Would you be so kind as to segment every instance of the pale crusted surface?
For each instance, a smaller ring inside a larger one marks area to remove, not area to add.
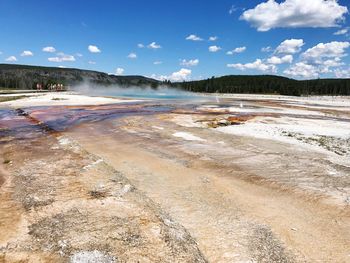
[[[98,97],[94,97],[72,93],[66,92],[62,93],[52,92],[53,93],[37,94],[22,94],[29,97],[12,101],[0,103],[0,106],[5,107],[19,108],[20,107],[45,106],[51,106],[74,105],[99,105],[121,103],[130,102],[134,102],[138,100],[134,100],[120,99],[114,98]],[[0,95],[1,96],[9,96],[7,95]],[[16,94],[17,96],[20,94]]]
[[[149,199],[140,193],[121,173],[109,166],[102,160],[89,154],[70,138],[60,136],[57,140],[50,135],[42,134],[35,138],[23,140],[18,144],[16,140],[0,145],[3,155],[9,160],[0,171],[5,179],[0,195],[0,262],[144,262],[206,262],[198,248],[196,243],[186,230],[164,213]]]
[[[41,108],[32,110],[0,113],[1,118],[26,136],[19,138],[4,127],[0,127],[3,158],[0,170],[3,174],[0,208],[5,212],[0,219],[3,230],[0,238],[3,253],[2,258],[11,261],[22,259],[33,261],[65,261],[79,259],[94,259],[127,262],[201,262],[205,258],[213,262],[348,262],[348,251],[350,222],[349,205],[350,196],[348,146],[348,126],[350,118],[345,98],[338,102],[314,98],[308,102],[306,98],[249,96],[232,99],[223,97],[216,101],[170,104],[164,103],[109,106]],[[62,132],[54,138],[46,135],[56,128]],[[45,135],[37,138],[37,132],[43,130]]]

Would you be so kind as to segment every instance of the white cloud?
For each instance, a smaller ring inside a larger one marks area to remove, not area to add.
[[[160,80],[160,81],[164,81],[169,79],[168,76],[163,75],[151,74],[149,77],[153,79]]]
[[[89,64],[94,65],[97,63],[94,61],[88,61]]]
[[[341,29],[335,32],[334,35],[344,35],[348,33],[348,28],[343,28],[345,29]]]
[[[314,28],[319,27],[325,28],[326,27],[333,27],[338,25],[338,23],[344,20],[344,16],[349,12],[346,6],[342,6],[338,4],[337,0],[286,0],[280,3],[273,0],[269,0],[257,5],[255,8],[247,10],[241,15],[240,19],[249,22],[252,26],[256,27],[258,31],[267,31],[273,28],[285,28],[292,27],[290,28],[310,27]]]
[[[199,59],[193,59],[189,60],[183,59],[180,64],[181,65],[189,67],[190,66],[197,66],[199,63]]]
[[[242,47],[238,47],[232,50],[227,52],[226,54],[229,55],[233,55],[235,53],[241,53],[245,51],[246,49],[246,47],[244,46]]]
[[[11,56],[7,58],[6,57],[5,61],[10,62],[16,62],[17,60],[18,59],[14,56]]]
[[[266,71],[276,72],[277,70],[277,69],[275,65],[268,64],[262,63],[264,62],[260,59],[257,59],[257,60],[251,63],[241,64],[242,63],[231,64],[227,64],[227,67],[233,68],[244,71],[244,70],[251,69],[267,72]]]
[[[286,55],[282,57],[273,56],[267,59],[267,63],[276,65],[281,64],[288,63],[292,63],[293,61],[293,56],[291,55]]]
[[[203,39],[198,36],[194,34],[192,34],[188,36],[187,35],[186,40],[197,41],[203,41]]]
[[[342,70],[338,68],[344,65],[342,58],[347,55],[345,50],[350,47],[350,42],[339,42],[335,41],[327,43],[320,43],[313,47],[306,50],[301,56],[302,61],[293,65],[289,68],[284,71],[285,74],[297,77],[308,78],[312,78],[320,76],[319,75],[333,72],[339,76],[342,74]]]
[[[76,53],[76,56],[78,57],[82,57],[84,56],[80,53]]]
[[[167,78],[171,81],[183,81],[188,79],[192,73],[193,72],[189,69],[183,68],[176,72],[174,72]]]
[[[118,67],[115,71],[115,75],[123,75],[125,70],[122,68]]]
[[[155,79],[163,81],[168,80],[175,82],[178,82],[188,80],[192,73],[191,69],[181,68],[179,71],[175,72],[168,76],[164,75],[160,75],[152,74],[150,77]]]
[[[330,67],[338,67],[344,65],[344,64],[345,63],[341,62],[341,58],[335,57],[337,58],[332,59],[324,60],[321,65],[322,66],[327,69]]]
[[[350,47],[350,43],[348,42],[342,42],[332,41],[334,42],[324,43],[320,43],[313,47],[308,49],[302,54],[302,58],[308,61],[319,64],[322,63],[322,59],[327,58],[340,58],[346,56],[345,50]]]
[[[136,45],[138,46],[136,47],[140,48],[144,48],[145,47],[144,44],[140,43]]]
[[[56,49],[55,48],[51,46],[46,46],[48,47],[45,47],[41,50],[44,52],[52,53],[56,52]]]
[[[339,78],[350,78],[350,68],[348,69],[336,69],[334,72],[336,77]]]
[[[294,54],[300,52],[301,48],[305,43],[304,43],[303,39],[288,39],[284,41],[276,48],[276,53]]]
[[[75,61],[75,57],[74,56],[65,54],[61,52],[59,52],[56,57],[50,57],[49,56],[48,61],[53,62],[73,62]]]
[[[154,61],[153,64],[155,65],[159,65],[163,63],[162,61]]]
[[[153,42],[149,44],[148,47],[148,48],[153,49],[159,49],[162,47],[159,45],[155,43],[157,42]]]
[[[284,71],[285,74],[295,77],[310,78],[314,78],[319,76],[317,67],[314,66],[306,63],[304,62],[300,62],[295,64],[289,68],[285,70]]]
[[[229,10],[229,13],[230,15],[234,13],[234,12],[238,10],[237,9],[233,4]]]
[[[92,53],[101,53],[101,51],[97,46],[93,45],[89,45],[88,48],[88,50]]]
[[[211,46],[208,48],[209,52],[217,52],[222,49],[221,48],[221,47],[214,45],[215,46]]]
[[[272,50],[271,46],[266,46],[268,47],[262,47],[261,50],[263,52],[271,52]]]
[[[215,41],[219,38],[216,36],[211,36],[210,38],[209,36],[209,41]]]
[[[130,53],[127,57],[131,59],[136,59],[137,58],[137,54],[135,53]]]
[[[21,54],[21,56],[33,56],[34,55],[31,51],[25,50],[27,51],[23,51]]]

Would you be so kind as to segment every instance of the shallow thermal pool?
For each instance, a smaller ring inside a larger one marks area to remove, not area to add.
[[[93,90],[94,95],[113,97],[135,98],[142,99],[154,99],[175,100],[192,99],[203,98],[203,96],[199,94],[194,93],[176,89],[172,89],[164,88],[158,89],[144,88],[146,89],[134,88],[106,88],[102,90]]]

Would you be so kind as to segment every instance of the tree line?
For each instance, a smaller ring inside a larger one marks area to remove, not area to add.
[[[305,95],[350,95],[350,79],[325,79],[303,80],[296,80],[278,76],[268,75],[260,75],[256,76],[246,75],[233,75],[229,76],[225,76],[216,78],[214,77],[203,80],[173,83],[171,86],[194,92],[221,93],[236,93],[259,94],[274,94],[298,96]]]
[[[38,82],[44,87],[60,83],[66,86],[72,86],[87,81],[91,84],[95,84],[97,90],[100,85],[104,86],[133,87],[131,86],[143,87],[149,87],[156,89],[161,86],[165,86],[172,87],[194,92],[222,93],[274,94],[298,96],[305,95],[350,95],[350,79],[325,79],[303,80],[297,80],[279,76],[269,75],[232,75],[220,77],[214,77],[203,80],[171,83],[169,80],[161,81],[141,76],[117,76],[95,71],[67,68],[61,68],[5,64],[0,64],[0,89],[36,89]]]

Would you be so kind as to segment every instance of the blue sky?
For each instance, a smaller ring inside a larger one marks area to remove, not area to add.
[[[349,60],[347,53],[350,49],[348,24],[350,7],[348,1],[322,0],[300,0],[264,1],[228,0],[212,1],[206,0],[178,1],[106,0],[97,1],[87,0],[61,1],[27,0],[0,0],[0,7],[0,62],[5,63],[71,67],[95,70],[116,74],[152,76],[161,79],[181,80],[205,78],[230,74],[276,74],[300,79],[321,77],[350,77]]]

